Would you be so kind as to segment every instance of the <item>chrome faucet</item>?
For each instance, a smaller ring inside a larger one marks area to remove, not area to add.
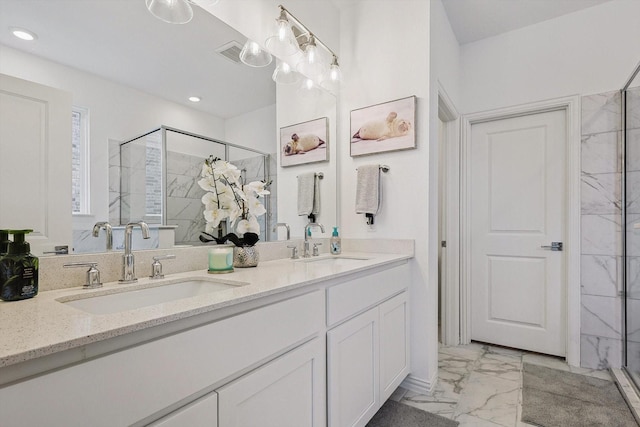
[[[277,231],[278,227],[285,227],[286,231],[286,239],[287,241],[290,240],[290,226],[286,223],[276,223],[272,230],[275,233]],[[277,240],[277,235],[276,238]]]
[[[310,243],[308,237],[310,236],[312,227],[320,227],[320,228],[323,234],[325,232],[324,227],[322,224],[317,223],[313,222],[309,222],[305,227],[304,232],[304,248],[303,257],[308,259],[311,255],[310,254]]]
[[[132,231],[135,226],[140,226],[143,238],[146,239],[150,238],[149,229],[148,225],[144,222],[140,221],[141,222],[127,224],[125,228],[124,247],[122,278],[118,281],[125,284],[138,282],[135,273],[135,265],[134,256],[132,253]]]
[[[112,227],[109,222],[104,221],[102,222],[98,222],[94,225],[92,233],[93,237],[98,237],[100,229],[104,228],[106,232],[106,250],[108,251],[112,250],[113,246]]]

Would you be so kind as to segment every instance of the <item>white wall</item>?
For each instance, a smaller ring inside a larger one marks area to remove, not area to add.
[[[376,0],[356,3],[342,10],[340,30],[341,67],[343,72],[344,83],[339,103],[339,142],[340,222],[343,236],[349,238],[415,238],[415,259],[412,263],[411,312],[412,329],[411,333],[412,357],[411,377],[422,387],[430,387],[437,374],[437,304],[437,285],[429,284],[429,270],[437,267],[429,262],[429,134],[430,94],[428,49],[430,38],[429,23],[430,9],[429,2],[418,0]],[[349,151],[351,110],[413,95],[417,96],[417,119],[415,125],[418,149],[351,158]],[[356,172],[357,166],[367,164],[388,164],[391,170],[382,176],[383,200],[381,209],[375,220],[373,230],[366,226],[364,215],[355,214]],[[415,49],[419,46],[425,47],[422,51]]]
[[[265,153],[273,153],[276,149],[277,145],[276,136],[276,104],[225,120],[225,141],[238,145],[249,146]]]
[[[636,0],[615,0],[531,26],[461,46],[463,74],[462,79],[463,111],[469,113],[571,95],[597,93],[620,89],[640,59],[638,44],[640,37],[640,2]]]
[[[109,139],[122,140],[132,138],[161,125],[165,125],[217,138],[225,139],[224,121],[220,118],[164,100],[128,87],[111,82],[90,74],[10,48],[0,45],[0,73],[6,74],[68,91],[73,94],[73,105],[88,107],[90,112],[91,174],[91,217],[74,218],[74,228],[87,228],[98,220],[108,220],[109,214],[108,205],[109,201],[108,146]]]

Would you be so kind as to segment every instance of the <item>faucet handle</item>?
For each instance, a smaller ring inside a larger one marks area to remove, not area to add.
[[[164,275],[162,271],[162,265],[159,260],[171,259],[175,259],[177,257],[176,256],[172,254],[170,255],[158,256],[154,256],[153,258],[154,262],[152,264],[152,270],[150,278],[153,279],[160,279],[164,278]]]
[[[322,245],[322,243],[313,243],[313,256],[319,256],[319,251],[318,246]]]
[[[299,258],[298,254],[298,250],[297,246],[293,245],[291,246],[287,246],[287,248],[292,249],[292,252],[291,259],[297,259]]]
[[[89,268],[86,274],[86,282],[83,286],[84,289],[90,289],[99,288],[103,286],[100,280],[100,273],[97,268],[98,262],[73,262],[62,265],[66,268],[83,267],[89,267]]]

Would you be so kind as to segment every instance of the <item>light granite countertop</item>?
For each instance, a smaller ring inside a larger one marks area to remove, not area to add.
[[[308,262],[301,260],[282,259],[262,262],[255,268],[237,269],[232,273],[221,275],[210,275],[205,269],[168,275],[162,280],[152,280],[141,277],[137,284],[127,285],[111,282],[98,289],[88,290],[77,287],[40,292],[35,298],[14,302],[0,302],[0,368],[145,329],[265,297],[394,263],[412,258],[413,252],[393,253],[343,252],[342,257],[364,258],[355,262],[333,264]],[[145,307],[109,314],[90,314],[63,303],[58,300],[81,299],[93,294],[116,293],[146,287],[157,286],[183,278],[197,277],[239,285],[232,288]],[[331,258],[329,254],[322,258]]]

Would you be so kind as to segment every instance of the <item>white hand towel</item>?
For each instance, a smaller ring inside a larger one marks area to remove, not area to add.
[[[356,213],[361,214],[370,214],[375,215],[378,211],[380,203],[380,170],[379,165],[367,165],[359,166],[357,170],[356,206],[355,207]]]
[[[316,190],[316,183],[315,172],[311,172],[298,175],[298,216],[313,214],[314,206],[314,202]]]

